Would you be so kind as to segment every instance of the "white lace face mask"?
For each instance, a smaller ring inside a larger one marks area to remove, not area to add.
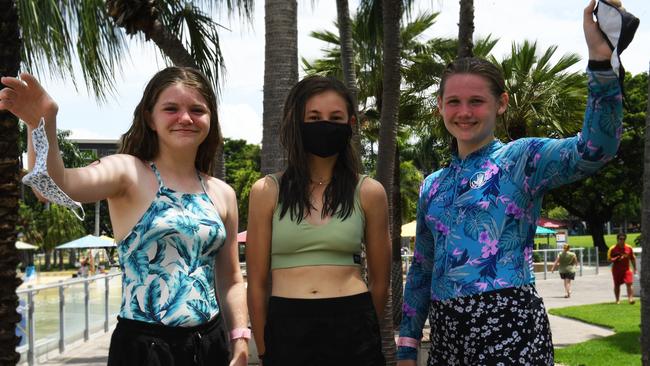
[[[40,193],[43,197],[56,204],[70,208],[77,218],[83,221],[85,214],[81,204],[73,200],[64,192],[60,189],[48,174],[47,169],[47,158],[49,145],[44,127],[44,121],[41,117],[38,127],[32,131],[32,141],[36,155],[35,164],[31,172],[24,176],[22,180],[24,184],[28,185]],[[79,209],[81,216],[77,212]]]

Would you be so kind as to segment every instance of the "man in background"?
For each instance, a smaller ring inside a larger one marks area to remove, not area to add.
[[[627,235],[624,233],[619,233],[617,236],[617,243],[608,250],[608,259],[612,264],[612,273],[614,284],[614,292],[617,305],[620,303],[620,285],[625,283],[627,290],[628,300],[630,304],[634,304],[633,292],[632,288],[633,276],[637,272],[636,265],[636,259],[634,255],[632,247],[625,243]],[[630,264],[632,264],[634,274],[630,268]]]

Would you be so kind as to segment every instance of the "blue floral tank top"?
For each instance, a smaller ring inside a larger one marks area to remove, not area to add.
[[[159,188],[154,200],[131,231],[118,245],[118,252],[122,274],[122,289],[123,293],[120,314],[122,318],[173,326],[189,327],[207,322],[219,313],[214,284],[214,270],[215,256],[223,244],[226,236],[224,224],[205,190],[204,182],[199,174],[203,192],[194,194],[176,192],[164,186],[163,182],[155,165],[151,162],[151,167],[156,176]]]

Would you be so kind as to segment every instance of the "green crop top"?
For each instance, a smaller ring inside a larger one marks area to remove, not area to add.
[[[275,269],[319,265],[344,265],[349,266],[360,265],[361,244],[364,238],[365,218],[360,202],[359,193],[361,184],[366,176],[361,175],[355,191],[354,209],[349,217],[344,220],[333,215],[327,223],[320,225],[312,225],[304,219],[299,223],[292,221],[289,212],[280,220],[280,209],[278,204],[273,215],[272,226],[271,253],[271,269]],[[279,188],[278,178],[273,175],[269,175],[275,182]]]

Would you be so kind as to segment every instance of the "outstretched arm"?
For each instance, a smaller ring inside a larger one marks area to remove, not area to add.
[[[611,67],[610,60],[612,52],[602,35],[592,13],[596,2],[592,0],[584,10],[583,19],[583,28],[590,59],[587,72],[588,80],[588,100],[581,132],[576,136],[564,139],[534,138],[521,139],[512,143],[509,150],[516,165],[512,170],[523,191],[535,196],[541,196],[550,189],[582,179],[595,172],[614,157],[618,148],[622,131],[622,97],[618,78]]]
[[[122,158],[115,156],[102,159],[100,163],[95,163],[85,168],[65,169],[59,150],[56,132],[56,116],[58,112],[58,106],[33,76],[24,72],[19,78],[9,77],[2,77],[1,82],[8,87],[0,90],[0,110],[7,110],[15,115],[28,125],[28,162],[31,170],[34,163],[34,150],[30,132],[39,126],[39,122],[43,120],[49,148],[47,152],[47,173],[58,186],[73,200],[84,202],[92,202],[111,197],[122,195],[130,185],[135,175],[135,170]]]

